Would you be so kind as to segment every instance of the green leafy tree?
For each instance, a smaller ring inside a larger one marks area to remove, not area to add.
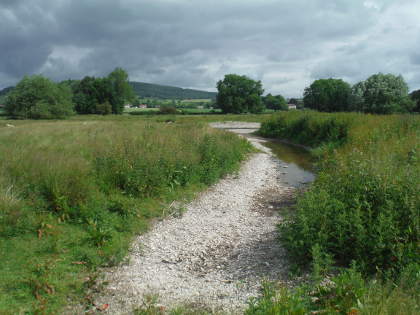
[[[127,72],[121,68],[117,68],[108,75],[107,79],[109,80],[111,96],[109,101],[112,107],[112,112],[115,114],[122,114],[124,107],[125,102],[130,102],[134,99],[135,95],[132,87],[129,83],[128,76]]]
[[[288,110],[287,102],[286,102],[285,98],[281,95],[274,96],[270,94],[266,95],[268,96],[263,97],[263,102],[266,108],[276,110]]]
[[[299,100],[296,98],[290,98],[289,100],[289,104],[299,105],[298,104]]]
[[[343,80],[329,78],[331,79],[320,79],[315,81],[308,87],[304,90],[304,106],[316,110],[326,112],[349,111],[351,110],[351,86]]]
[[[76,111],[80,114],[122,114],[125,103],[135,101],[136,97],[131,86],[128,81],[128,75],[122,68],[117,68],[106,77],[100,78],[91,77],[87,76],[80,81],[71,84],[74,95],[73,99],[75,104]],[[108,105],[111,105],[111,111],[108,110]]]
[[[14,118],[23,119],[61,119],[73,114],[73,110],[72,93],[69,87],[61,84],[57,84],[46,78],[40,75],[34,75],[32,76],[25,76],[8,95],[6,100],[5,107],[7,114]]]
[[[412,109],[412,111],[419,113],[420,113],[420,90],[417,90],[410,93],[410,97],[415,104],[415,105]]]
[[[87,76],[83,78],[83,79],[72,86],[74,95],[73,98],[75,105],[75,110],[80,114],[95,114],[98,103],[97,87],[96,78]]]
[[[261,97],[263,91],[261,82],[252,80],[246,76],[242,76],[234,74],[225,75],[224,80],[220,80],[217,84],[218,93],[217,100],[218,107],[221,108],[224,113],[245,113],[249,112],[254,113],[259,113],[263,111],[264,107]]]
[[[367,80],[355,84],[352,89],[354,108],[359,111],[369,113],[386,114],[411,111],[415,105],[408,95],[408,86],[401,75],[397,76],[390,74],[384,74],[381,73],[370,76]]]

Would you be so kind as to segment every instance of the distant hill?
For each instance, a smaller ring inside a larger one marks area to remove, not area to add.
[[[210,92],[198,90],[180,88],[178,87],[168,86],[148,83],[136,82],[130,82],[136,94],[142,97],[150,98],[171,99],[215,99],[217,94],[216,92]],[[15,87],[7,87],[7,88],[0,90],[0,100],[4,100],[5,95]]]
[[[136,94],[142,97],[149,97],[165,99],[215,99],[217,94],[216,92],[210,92],[190,89],[186,89],[177,87],[161,85],[148,83],[136,82],[130,82]]]

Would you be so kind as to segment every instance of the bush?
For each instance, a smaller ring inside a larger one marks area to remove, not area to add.
[[[261,127],[261,133],[266,136],[288,138],[294,141],[324,149],[319,150],[321,159],[318,163],[319,172],[316,180],[309,190],[298,200],[295,213],[281,225],[281,236],[285,244],[298,262],[311,262],[313,246],[319,246],[322,251],[330,255],[338,264],[349,265],[352,260],[356,260],[364,272],[373,274],[378,270],[388,271],[390,275],[396,275],[407,265],[418,262],[417,245],[420,237],[418,232],[420,200],[418,192],[420,180],[420,152],[417,147],[420,140],[420,119],[415,116],[372,116],[357,114],[338,114],[300,113],[294,112],[275,116]]]
[[[71,99],[72,97],[70,89],[63,85],[58,85],[46,78],[39,75],[27,76],[22,79],[6,98],[5,109],[6,111],[11,117],[21,119],[61,119],[73,114],[73,104]]]
[[[179,113],[177,109],[175,107],[167,106],[163,106],[159,108],[159,114],[168,115],[172,115],[177,114]]]

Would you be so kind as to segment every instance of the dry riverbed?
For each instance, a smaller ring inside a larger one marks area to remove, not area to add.
[[[134,242],[126,264],[105,270],[104,279],[107,284],[95,301],[95,305],[109,304],[109,309],[100,313],[119,314],[131,314],[134,308],[142,306],[146,297],[155,296],[158,304],[167,310],[180,305],[198,306],[215,312],[224,311],[231,313],[240,313],[245,309],[249,298],[258,296],[261,283],[264,279],[287,281],[287,264],[284,251],[277,240],[276,226],[281,219],[277,210],[283,199],[287,201],[294,189],[280,184],[278,178],[280,171],[278,162],[269,149],[260,144],[262,140],[248,134],[259,127],[254,123],[216,123],[212,127],[227,129],[247,135],[249,139],[261,152],[251,155],[238,172],[223,179],[198,196],[194,201],[185,205],[176,204],[172,206],[186,208],[181,216],[171,216],[155,224],[149,232],[138,237]]]

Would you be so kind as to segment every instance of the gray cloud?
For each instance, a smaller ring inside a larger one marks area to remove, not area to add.
[[[7,0],[0,0],[0,87],[13,84],[25,74],[42,73],[56,80],[82,77],[86,75],[104,75],[117,66],[125,68],[134,80],[212,90],[225,73],[245,74],[262,81],[267,92],[284,94],[288,96],[299,96],[311,80],[322,77],[341,77],[353,83],[375,72],[394,72],[403,74],[414,88],[420,86],[420,78],[416,76],[419,46],[414,45],[420,29],[417,22],[420,15],[420,5],[407,0],[350,1],[346,0],[329,1],[319,0],[233,0],[229,1],[215,0],[211,2],[184,0]]]

